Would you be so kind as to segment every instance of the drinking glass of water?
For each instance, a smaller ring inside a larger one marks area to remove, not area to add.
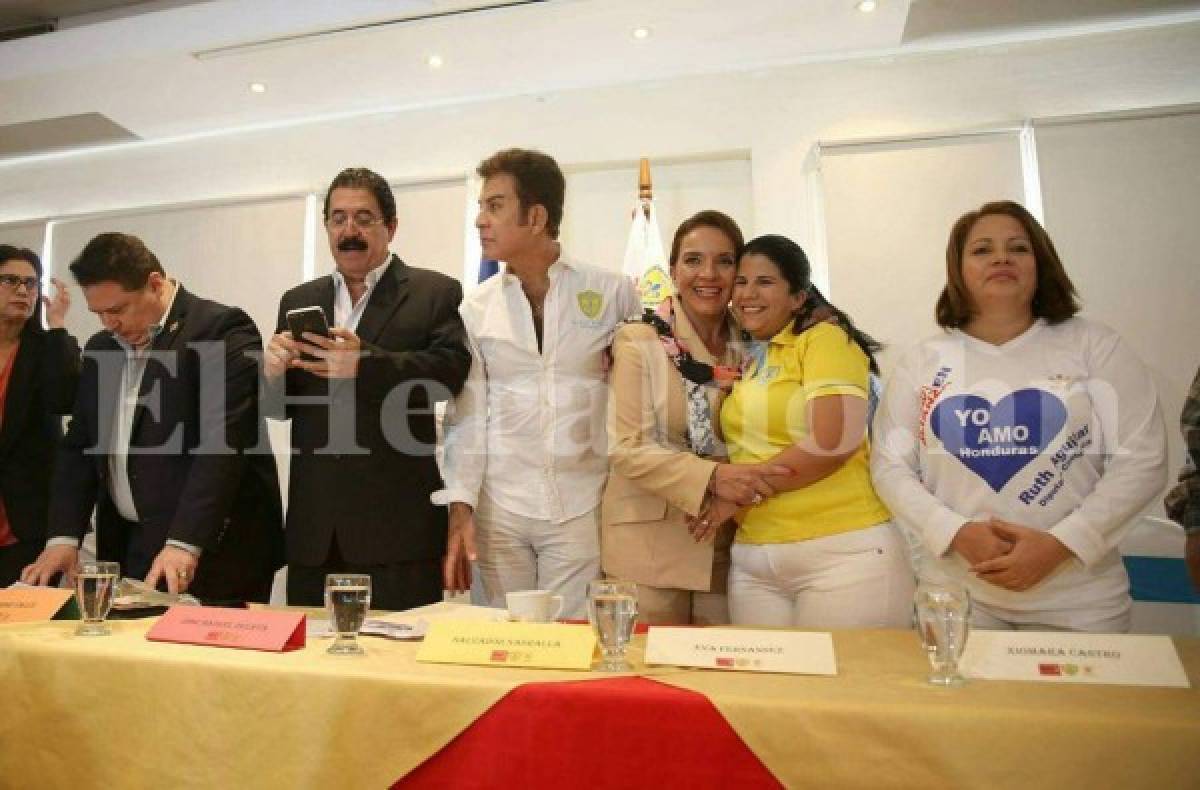
[[[113,600],[115,588],[120,575],[119,563],[114,562],[92,561],[83,561],[77,567],[75,576],[76,596],[83,620],[75,633],[80,636],[94,636],[109,635],[111,631],[105,622]]]
[[[967,590],[962,586],[921,582],[915,593],[915,606],[917,627],[931,664],[932,671],[928,678],[929,683],[942,686],[958,686],[965,682],[957,667],[969,632],[970,598]]]
[[[335,636],[334,643],[328,648],[327,653],[338,655],[362,655],[366,653],[357,641],[357,635],[364,622],[371,601],[371,576],[364,574],[330,574],[326,576],[325,599],[326,608]]]
[[[589,595],[588,604],[589,620],[600,643],[603,659],[600,670],[610,672],[628,671],[630,667],[625,658],[626,647],[632,635],[637,614],[636,588],[635,583],[611,580],[595,580],[589,583]]]

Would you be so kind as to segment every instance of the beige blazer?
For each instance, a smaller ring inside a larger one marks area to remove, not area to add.
[[[696,543],[687,531],[686,517],[698,514],[709,481],[717,462],[697,456],[686,449],[686,395],[683,379],[669,359],[654,328],[641,323],[623,325],[614,336],[608,417],[610,473],[602,502],[601,555],[603,572],[609,576],[657,587],[724,593],[732,528],[721,529],[715,542]],[[676,334],[696,359],[713,365],[718,362],[706,349],[681,310],[675,310]],[[721,395],[714,389],[708,394],[714,420],[719,419]],[[732,365],[735,355],[731,349],[720,363]],[[731,337],[737,336],[731,321]]]

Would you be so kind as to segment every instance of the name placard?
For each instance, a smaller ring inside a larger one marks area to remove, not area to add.
[[[458,621],[432,622],[416,657],[419,662],[587,670],[591,665],[597,639],[588,625]]]
[[[723,670],[826,675],[837,675],[836,661],[831,635],[827,633],[766,630],[650,626],[648,632],[645,659],[646,664],[662,664]]]
[[[1188,678],[1170,637],[1154,635],[1092,634],[1052,632],[1022,632],[977,630],[970,633],[960,664],[961,672],[969,677],[986,679],[1149,686],[1189,687]]]
[[[279,652],[302,648],[305,643],[305,614],[294,612],[208,607],[172,606],[145,635],[148,640],[210,646],[229,647]]]
[[[78,618],[77,608],[73,604],[73,591],[68,589],[30,586],[23,585],[0,589],[0,624],[45,621],[53,619],[66,619],[73,615]]]

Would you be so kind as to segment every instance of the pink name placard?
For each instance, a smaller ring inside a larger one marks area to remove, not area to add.
[[[282,612],[258,609],[253,610],[228,608],[175,606],[170,608],[146,634],[147,640],[209,646],[229,647],[276,652],[287,651],[305,647],[305,613]]]

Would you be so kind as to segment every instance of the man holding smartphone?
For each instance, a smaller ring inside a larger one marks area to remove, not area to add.
[[[441,566],[446,547],[447,509],[430,504],[430,494],[443,486],[436,464],[434,402],[451,397],[461,389],[471,363],[459,310],[461,285],[444,274],[409,266],[388,250],[397,228],[395,199],[385,179],[370,170],[350,167],[334,178],[325,198],[324,219],[336,271],[289,290],[281,299],[277,332],[268,343],[263,364],[271,417],[291,420],[291,457],[286,525],[289,604],[314,606],[322,603],[325,575],[337,572],[368,573],[372,579],[372,606],[399,611],[442,600]],[[319,316],[304,308],[317,308],[329,328],[322,334]],[[298,337],[289,328],[289,315],[302,336]]]

